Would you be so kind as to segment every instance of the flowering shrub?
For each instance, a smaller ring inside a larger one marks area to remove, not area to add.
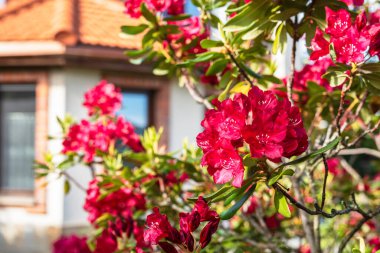
[[[379,66],[380,36],[379,9],[365,1],[254,1],[194,0],[193,4],[199,9],[200,15],[194,16],[184,13],[184,2],[180,0],[163,1],[159,0],[125,0],[126,16],[142,21],[138,26],[122,26],[123,33],[132,36],[142,33],[142,44],[140,49],[125,52],[132,63],[151,61],[154,74],[178,78],[179,85],[187,90],[194,100],[206,108],[204,119],[199,123],[204,129],[195,138],[199,148],[186,145],[175,155],[167,151],[160,141],[162,129],[147,128],[141,137],[136,134],[133,127],[124,117],[117,114],[122,102],[121,90],[104,80],[85,94],[84,103],[90,117],[75,123],[71,118],[61,119],[63,160],[57,164],[50,155],[36,166],[37,175],[42,177],[55,173],[64,178],[66,192],[72,183],[86,191],[84,207],[93,230],[87,237],[88,249],[84,244],[84,238],[64,237],[54,244],[54,252],[139,252],[310,252],[314,253],[331,252],[375,252],[380,249],[379,237],[380,195],[379,156],[380,70]],[[77,163],[86,164],[94,177],[87,187],[80,186],[69,173],[68,168]],[[290,58],[285,61],[290,70],[287,76],[276,76],[276,55],[285,53],[288,47]],[[301,69],[295,69],[300,45],[303,41],[309,50],[310,56]]]

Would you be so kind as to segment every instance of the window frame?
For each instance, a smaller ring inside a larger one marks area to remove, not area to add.
[[[119,87],[123,90],[146,92],[150,92],[149,111],[149,123],[157,128],[162,126],[164,129],[160,142],[161,145],[167,146],[169,142],[169,138],[168,133],[170,131],[169,126],[169,115],[170,93],[170,80],[148,74],[144,75],[128,74],[120,74],[109,72],[105,72],[107,73],[103,73],[102,78],[107,81],[114,84]]]
[[[4,85],[21,84],[35,84],[35,102],[36,106],[35,111],[35,135],[34,139],[35,155],[35,160],[43,160],[43,155],[47,149],[48,121],[48,73],[44,71],[0,71],[0,84]],[[23,208],[32,213],[46,213],[46,188],[42,186],[45,185],[45,179],[34,179],[34,190],[30,191],[20,190],[0,190],[0,208],[11,207],[18,207]],[[8,203],[11,199],[13,203]]]

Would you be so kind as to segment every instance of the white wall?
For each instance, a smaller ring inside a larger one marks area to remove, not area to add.
[[[201,132],[202,128],[200,124],[204,116],[204,107],[196,103],[189,94],[185,88],[181,88],[173,81],[170,88],[170,101],[169,124],[170,129],[169,138],[169,148],[171,151],[178,150],[182,148],[182,142],[186,137],[190,144],[196,144],[196,139],[197,134]]]
[[[73,69],[66,69],[65,72],[66,80],[65,78],[66,92],[66,112],[74,117],[74,119],[79,120],[87,117],[87,113],[84,107],[82,106],[84,93],[89,89],[97,84],[101,79],[100,71]],[[64,227],[74,227],[88,225],[86,222],[87,218],[87,214],[82,207],[84,203],[85,193],[73,184],[69,193],[69,194],[64,197]],[[69,174],[76,178],[79,183],[87,189],[88,182],[91,180],[91,174],[89,168],[82,166],[75,166],[69,170]]]

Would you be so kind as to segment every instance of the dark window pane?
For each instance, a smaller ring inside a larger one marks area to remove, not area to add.
[[[35,156],[34,145],[35,121],[35,85],[0,85],[0,185],[1,189],[12,190],[33,190],[34,186],[33,165],[33,161]]]
[[[140,134],[148,127],[150,122],[149,117],[149,92],[141,92],[127,91],[125,90],[122,92],[123,96],[122,109],[117,113],[126,117],[128,121],[130,121],[134,126],[137,133]]]

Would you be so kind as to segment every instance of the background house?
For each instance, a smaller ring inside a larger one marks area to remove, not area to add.
[[[123,12],[123,1],[119,0],[8,0],[0,10],[0,253],[24,252],[35,253],[50,252],[51,241],[57,238],[61,233],[75,230],[86,225],[86,214],[82,209],[84,193],[73,187],[69,195],[65,196],[62,179],[51,178],[48,186],[44,188],[34,179],[32,167],[34,159],[39,159],[47,149],[54,153],[58,153],[62,147],[59,141],[47,141],[47,135],[56,136],[61,132],[55,116],[62,117],[68,113],[78,120],[87,114],[81,106],[84,92],[104,78],[123,88],[124,103],[122,111],[136,126],[140,131],[148,125],[164,126],[166,130],[164,141],[172,151],[181,147],[181,139],[187,136],[192,142],[200,129],[199,123],[203,116],[203,108],[195,103],[186,92],[178,87],[175,82],[152,75],[150,65],[137,66],[129,64],[122,51],[139,47],[139,40],[119,37],[120,26],[134,23],[139,21],[129,19]],[[90,176],[88,170],[76,166],[69,171],[85,186]]]

